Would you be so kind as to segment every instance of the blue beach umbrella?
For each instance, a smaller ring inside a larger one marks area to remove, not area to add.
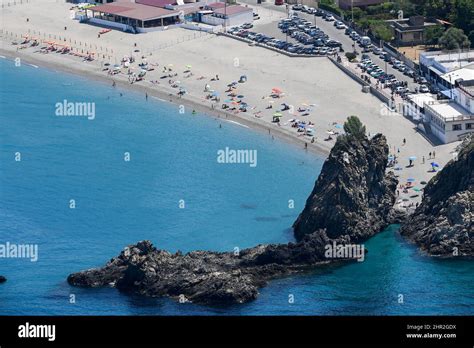
[[[410,182],[414,182],[417,181],[413,178],[409,178],[405,181]]]
[[[435,162],[431,162],[431,166],[434,167],[439,167],[439,164]]]
[[[344,128],[343,127],[342,125],[338,124],[337,124],[333,127],[340,129]]]
[[[409,159],[410,160],[414,161],[415,160],[418,158],[415,156],[410,156]]]
[[[212,91],[212,96],[219,96],[219,93],[215,91],[213,93]]]

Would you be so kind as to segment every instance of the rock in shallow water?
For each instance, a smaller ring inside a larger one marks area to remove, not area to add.
[[[262,245],[242,250],[236,254],[228,252],[194,251],[186,254],[178,253],[172,254],[166,251],[156,249],[149,241],[141,241],[124,249],[118,257],[114,258],[103,267],[72,274],[67,279],[71,285],[88,287],[115,286],[118,290],[154,297],[168,296],[179,300],[205,304],[221,304],[244,303],[255,299],[258,295],[258,289],[266,284],[268,280],[329,263],[354,260],[349,257],[336,260],[327,258],[325,254],[326,246],[335,244],[344,245],[359,242],[371,236],[389,224],[395,197],[397,181],[391,173],[385,174],[388,152],[385,136],[378,135],[369,141],[365,136],[360,139],[347,136],[339,137],[323,167],[314,189],[295,225],[297,243]]]
[[[307,201],[304,209],[294,224],[295,237],[299,239],[318,230],[324,230],[330,239],[345,236],[354,242],[366,239],[385,228],[388,224],[393,222],[395,215],[393,208],[396,198],[395,193],[398,181],[392,172],[386,173],[387,161],[389,151],[386,139],[383,135],[377,134],[370,140],[366,138],[360,141],[338,141],[326,160],[314,188]]]
[[[421,250],[429,255],[448,258],[455,257],[474,257],[474,229],[473,225],[474,215],[474,136],[462,144],[457,160],[452,160],[426,185],[422,202],[416,210],[402,226],[400,232],[403,236],[417,245]]]
[[[4,276],[0,276],[0,283],[3,283],[7,281],[7,280]]]

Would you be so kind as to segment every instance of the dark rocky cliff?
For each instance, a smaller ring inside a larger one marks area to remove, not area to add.
[[[380,231],[390,223],[395,221],[395,216],[392,209],[396,198],[395,193],[398,181],[392,172],[386,173],[387,160],[389,151],[385,137],[379,133],[370,140],[364,137],[361,141],[338,141],[324,164],[322,171],[311,194],[308,198],[304,209],[294,224],[295,237],[299,239],[316,231],[325,231],[328,237],[335,238],[346,236],[353,242],[364,240]]]
[[[391,215],[397,181],[392,174],[385,174],[388,151],[385,137],[378,135],[369,141],[365,136],[358,138],[346,136],[339,138],[324,166],[305,209],[294,225],[298,242],[278,245],[261,245],[235,253],[227,252],[196,251],[184,254],[178,252],[174,254],[154,248],[150,241],[143,241],[128,247],[103,267],[71,274],[68,278],[68,284],[87,287],[114,286],[120,290],[154,297],[167,296],[185,301],[208,304],[241,303],[255,299],[258,294],[258,288],[264,286],[268,280],[332,262],[353,261],[354,257],[326,258],[325,248],[332,243],[347,245],[369,237],[387,225]]]
[[[419,246],[421,250],[431,256],[448,257],[474,257],[474,230],[473,226],[474,216],[474,137],[464,143],[456,161],[452,160],[425,186],[423,199],[420,205],[402,226],[400,231],[402,235]]]

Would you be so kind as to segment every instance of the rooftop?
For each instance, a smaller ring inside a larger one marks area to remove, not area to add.
[[[252,8],[238,5],[231,5],[233,6],[228,6],[225,8],[219,8],[215,10],[214,9],[214,13],[219,14],[227,14],[228,16],[250,11],[253,11]]]
[[[206,4],[206,7],[209,8],[214,9],[223,8],[225,7],[225,3],[223,2],[214,2],[212,3]]]
[[[437,96],[433,94],[429,93],[419,93],[417,94],[409,94],[408,97],[412,102],[412,103],[416,105],[420,108],[423,108],[425,103],[427,104],[434,103],[437,101]]]
[[[426,64],[427,61],[434,61],[449,71],[455,69],[463,67],[471,63],[474,63],[474,49],[469,51],[462,52],[456,51],[446,52],[442,51],[438,51],[424,52],[420,53],[420,62]]]
[[[474,63],[466,66],[460,69],[457,69],[449,72],[445,74],[441,75],[441,78],[449,82],[454,84],[455,81],[459,79],[466,81],[474,80]]]
[[[168,5],[172,5],[176,4],[176,1],[174,0],[135,0],[136,3],[139,4],[163,8]]]
[[[468,110],[464,109],[463,107],[456,103],[451,101],[438,101],[433,103],[427,103],[427,107],[434,111],[438,116],[443,118],[446,121],[452,121],[465,119],[474,118],[474,115],[470,114]]]
[[[91,11],[105,13],[144,21],[149,20],[167,17],[175,16],[179,15],[179,12],[152,6],[149,6],[135,3],[123,2],[114,3],[101,5],[90,8]]]

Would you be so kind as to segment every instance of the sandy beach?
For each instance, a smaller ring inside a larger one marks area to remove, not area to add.
[[[99,36],[100,27],[80,23],[69,18],[71,4],[52,1],[34,1],[2,8],[1,55],[13,59],[19,57],[24,62],[90,77],[136,90],[150,97],[156,97],[174,103],[179,113],[179,105],[184,105],[187,115],[194,110],[260,130],[263,136],[271,136],[298,143],[303,149],[307,143],[308,149],[326,155],[335,141],[336,134],[328,141],[328,132],[341,132],[340,126],[349,115],[357,115],[365,125],[370,135],[384,133],[389,141],[391,151],[399,160],[400,170],[395,171],[402,184],[410,178],[415,178],[415,186],[422,188],[419,181],[427,181],[435,174],[431,170],[429,153],[436,152],[436,162],[442,167],[453,158],[453,151],[457,143],[435,146],[419,132],[414,124],[400,114],[386,112],[387,108],[375,96],[362,92],[360,86],[325,57],[313,58],[293,58],[259,47],[251,47],[245,43],[227,37],[179,28],[134,35],[114,30]],[[20,49],[21,45],[12,45],[13,41],[22,42],[22,35],[63,43],[71,46],[74,52],[87,53],[94,52],[95,60],[88,62],[77,56],[52,52],[47,54],[39,52],[41,46]],[[120,73],[112,76],[107,73],[107,68],[120,63],[124,56],[133,56],[136,62],[131,65],[132,72],[140,72],[138,64],[144,60],[155,70],[146,72],[145,80],[130,84],[126,68],[120,69]],[[235,94],[244,96],[239,99],[248,104],[247,112],[229,112],[220,108],[228,98],[228,85],[244,75],[248,78],[246,82],[236,84]],[[257,6],[255,12],[259,13],[261,20],[256,22],[255,31],[261,25],[274,22],[275,26],[283,14]],[[297,119],[314,124],[314,140],[291,126],[291,119]],[[409,199],[402,204],[420,201],[410,189],[405,195],[402,191],[400,200]],[[281,112],[280,123],[272,122],[274,113],[280,110],[282,102],[288,104],[291,109]],[[219,101],[207,99],[209,92],[204,91],[206,84],[218,95]],[[179,88],[172,88],[178,80],[178,85],[187,91],[181,99],[178,95]],[[274,88],[281,90],[280,98],[270,98]],[[307,117],[297,111],[300,107],[309,109]],[[416,156],[412,166],[408,167],[410,156]],[[163,72],[164,66],[173,70]],[[177,75],[163,78],[166,74]]]

